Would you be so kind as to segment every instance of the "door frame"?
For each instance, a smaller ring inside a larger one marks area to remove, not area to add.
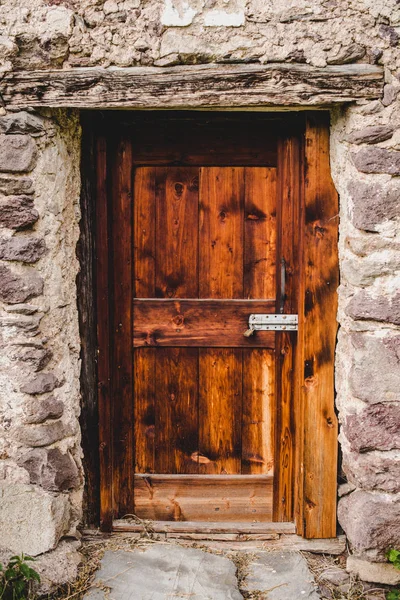
[[[284,332],[278,335],[278,352],[286,378],[293,378],[294,397],[291,403],[284,398],[285,386],[279,391],[283,396],[282,409],[278,414],[280,430],[287,433],[276,438],[276,452],[285,459],[278,469],[280,483],[274,503],[276,507],[275,521],[286,521],[293,514],[297,533],[308,538],[327,538],[336,536],[337,421],[334,404],[334,360],[337,326],[336,322],[338,274],[338,197],[330,176],[329,153],[329,113],[325,111],[305,111],[295,115],[287,112],[287,118],[297,124],[300,134],[284,136],[280,141],[278,155],[278,178],[293,203],[281,201],[282,211],[277,217],[285,227],[285,233],[278,242],[287,265],[287,285],[299,291],[284,311],[299,313],[299,332],[293,355],[287,351]],[[78,250],[81,261],[81,272],[78,281],[82,343],[82,393],[85,400],[81,416],[87,481],[86,505],[89,522],[99,521],[102,531],[112,531],[113,516],[112,428],[111,424],[112,380],[110,357],[110,301],[108,285],[109,269],[108,247],[110,230],[107,212],[110,195],[107,189],[103,123],[107,122],[107,113],[82,113],[83,136],[82,157],[82,207],[81,238]],[[299,165],[298,177],[293,177],[293,164]],[[288,214],[291,205],[296,207],[295,214]],[[289,250],[293,247],[297,248],[293,255]],[[294,245],[288,240],[299,240]],[[93,386],[96,381],[97,395]]]

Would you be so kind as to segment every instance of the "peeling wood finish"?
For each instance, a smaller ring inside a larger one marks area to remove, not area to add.
[[[308,65],[280,64],[262,65],[206,65],[180,66],[169,68],[144,67],[122,68],[86,68],[63,70],[17,71],[6,75],[0,82],[0,92],[7,107],[20,109],[30,107],[114,108],[158,109],[173,108],[231,108],[281,106],[323,106],[354,101],[358,99],[378,99],[383,92],[383,69],[379,66],[364,64],[329,66],[321,68]]]

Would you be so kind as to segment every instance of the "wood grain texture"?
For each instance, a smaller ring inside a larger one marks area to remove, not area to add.
[[[112,372],[110,362],[110,338],[109,267],[109,235],[107,185],[107,144],[105,138],[99,137],[96,141],[96,177],[97,181],[96,198],[97,202],[96,221],[96,287],[97,323],[97,343],[98,347],[97,368],[98,403],[99,417],[99,458],[100,480],[100,526],[103,531],[111,531],[113,518],[113,504],[112,500],[113,484],[113,450],[112,446],[113,430],[111,415],[111,378]]]
[[[198,441],[199,431],[198,422],[199,418],[198,409],[198,350],[194,348],[159,348],[156,352],[156,366],[154,374],[156,385],[156,415],[155,438],[155,471],[160,474],[177,473],[198,473]]]
[[[156,403],[156,382],[155,378],[156,366],[156,356],[154,348],[137,348],[134,352],[134,357],[133,361],[134,369],[134,418],[135,472],[142,473],[155,473],[155,467]]]
[[[160,298],[171,298],[175,297],[194,298],[198,297],[198,267],[197,263],[198,255],[198,221],[199,169],[195,167],[189,168],[157,167],[156,171],[156,210],[155,214],[157,238],[156,251],[156,282],[155,295]]]
[[[308,116],[306,123],[305,158],[306,163],[304,197],[305,209],[304,254],[301,292],[302,296],[302,312],[300,316],[302,360],[301,369],[302,384],[300,388],[304,405],[304,442],[303,471],[304,535],[308,538],[327,538],[336,536],[336,521],[338,425],[334,407],[334,358],[337,327],[336,323],[338,275],[338,196],[330,176],[329,147],[329,114]]]
[[[273,351],[262,349],[244,349],[243,354],[243,405],[242,428],[242,463],[241,470],[242,474],[273,474],[275,458],[274,440],[275,400],[275,355]]]
[[[135,475],[135,514],[143,519],[178,521],[213,521],[217,518],[226,521],[235,521],[270,520],[272,515],[272,477],[263,475],[255,476],[182,475],[178,476],[170,475]]]
[[[133,304],[134,308],[134,346],[182,346],[205,347],[209,346],[220,347],[258,347],[275,348],[275,333],[270,331],[258,331],[250,338],[246,338],[243,334],[248,328],[248,318],[251,313],[274,313],[274,302],[266,300],[181,300],[135,299]]]
[[[245,172],[244,229],[244,287],[243,294],[244,298],[276,298],[276,206],[277,202],[276,181],[276,168],[266,168],[246,167]]]
[[[328,66],[323,68],[297,64],[272,64],[263,65],[248,64],[226,65],[198,65],[167,68],[145,67],[121,68],[82,68],[63,70],[15,71],[5,75],[0,84],[0,92],[7,108],[48,107],[104,108],[182,108],[211,107],[320,106],[353,101],[360,98],[379,99],[383,90],[383,69],[379,66],[363,64]]]
[[[200,169],[200,208],[199,239],[199,298],[228,299],[243,298],[243,272],[244,224],[243,216],[244,208],[244,167],[209,167]]]
[[[212,522],[194,521],[154,521],[152,524],[153,531],[159,533],[202,533],[207,535],[214,534],[227,534],[252,535],[275,534],[295,534],[295,527],[293,523],[255,522],[244,522],[240,521],[232,522],[216,521]],[[127,531],[138,532],[143,531],[143,524],[135,523],[128,518],[123,520],[115,520],[112,528],[116,531]]]
[[[114,511],[120,516],[133,511],[133,472],[134,466],[133,445],[133,363],[131,338],[132,334],[132,311],[133,281],[132,256],[132,158],[131,145],[128,139],[120,138],[114,147],[110,147],[109,154],[111,165],[111,190],[112,246],[113,265],[111,279],[113,299],[112,344],[113,378],[112,383],[113,398],[119,400],[112,403],[113,411],[112,417],[114,434],[113,443],[113,489]]]
[[[199,354],[199,473],[232,474],[239,474],[241,470],[241,428],[242,406],[242,350],[229,348],[200,348]]]

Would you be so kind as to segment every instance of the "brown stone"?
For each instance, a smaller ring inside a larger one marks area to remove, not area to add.
[[[63,414],[64,410],[64,406],[61,400],[53,396],[48,396],[50,397],[39,399],[40,398],[31,399],[27,402],[24,409],[25,417],[25,423],[30,424],[40,424],[47,420],[52,420],[59,419]]]
[[[387,450],[400,449],[400,405],[396,404],[384,404],[378,403],[366,406],[362,411],[355,415],[348,415],[345,420],[343,427],[343,431],[350,444],[352,450],[356,452],[367,452],[371,450]]]
[[[352,153],[352,158],[355,166],[360,172],[373,174],[378,173],[384,173],[396,176],[400,175],[400,152],[388,150],[384,148],[370,147],[360,149],[357,153]]]
[[[378,225],[384,221],[394,219],[398,216],[399,208],[399,185],[388,186],[384,188],[377,184],[368,184],[358,181],[349,183],[348,188],[353,204],[353,209],[351,213],[351,220],[355,227],[369,231],[376,231]]]
[[[382,338],[373,335],[361,333],[356,333],[351,336],[352,345],[354,349],[352,365],[350,373],[350,386],[353,394],[358,398],[370,403],[376,403],[396,401],[400,401],[400,335],[389,334]]]
[[[24,393],[31,394],[41,394],[53,391],[57,387],[60,385],[58,380],[53,373],[39,373],[35,378],[21,386],[20,390]]]
[[[43,120],[39,117],[31,113],[21,111],[17,113],[12,113],[0,118],[0,133],[15,134],[22,134],[26,133],[33,134],[39,134],[44,132],[44,127]]]
[[[25,177],[19,177],[13,178],[9,176],[0,176],[0,193],[6,195],[20,195],[29,194],[33,193],[33,182],[31,178]]]
[[[50,491],[64,491],[75,488],[80,484],[79,472],[76,464],[69,452],[64,454],[57,448],[51,449],[36,449],[25,454],[18,462],[19,465],[24,467],[30,474],[30,483],[39,485],[44,489]]]
[[[346,567],[348,572],[356,575],[360,580],[368,582],[390,585],[396,585],[400,583],[400,570],[395,568],[394,565],[382,563],[374,563],[360,559],[354,556],[348,556]],[[386,598],[386,594],[382,589],[382,596],[377,596],[372,589],[372,593],[365,596],[365,600],[378,600]]]
[[[347,476],[350,482],[354,484],[358,487],[367,490],[379,490],[387,492],[396,493],[400,492],[400,464],[399,457],[394,456],[389,453],[381,452],[376,452],[360,454],[353,452],[343,454],[343,469]]]
[[[327,64],[331,65],[335,65],[346,64],[354,62],[364,57],[366,52],[365,47],[355,43],[346,47],[342,47],[338,54],[332,57],[328,57]]]
[[[39,219],[39,213],[34,207],[32,198],[25,196],[17,196],[13,197],[10,197],[3,201],[0,201],[0,226],[7,227],[13,229],[24,229],[34,224]]]
[[[361,143],[371,144],[378,143],[387,140],[391,138],[393,134],[393,128],[389,125],[383,125],[381,126],[371,126],[354,132],[347,136],[346,141],[353,144],[363,144]]]
[[[382,104],[385,106],[389,106],[391,104],[396,100],[400,90],[400,88],[397,88],[390,84],[388,84],[384,86],[384,92],[382,100]]]
[[[382,322],[386,322],[400,325],[400,292],[391,298],[384,296],[373,297],[363,290],[354,295],[346,308],[346,314],[356,320],[372,320]]]
[[[12,358],[27,364],[35,371],[39,371],[46,367],[52,357],[52,352],[48,349],[42,346],[25,346],[17,348],[12,354]]]
[[[397,547],[400,537],[400,495],[362,491],[357,490],[339,500],[338,511],[338,519],[345,532],[352,549],[354,553],[376,561],[385,561],[387,548]]]
[[[42,447],[50,445],[67,437],[74,433],[69,425],[65,425],[61,420],[54,420],[39,424],[32,424],[22,425],[15,429],[13,433],[13,437],[22,444],[26,446],[37,447]]]
[[[44,239],[40,238],[23,236],[14,236],[10,238],[0,238],[0,259],[8,261],[20,261],[30,263],[35,263],[43,256],[46,251],[46,247]]]
[[[7,172],[27,172],[32,170],[35,166],[37,153],[35,141],[30,137],[26,135],[8,135],[0,134],[0,145],[1,149],[0,158],[0,171]]]
[[[23,277],[15,273],[10,269],[4,265],[0,265],[0,300],[1,300],[9,304],[17,304],[25,301],[33,297],[40,296],[43,292],[43,280],[37,273],[33,272]]]

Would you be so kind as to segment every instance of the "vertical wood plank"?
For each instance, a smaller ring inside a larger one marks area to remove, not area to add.
[[[198,254],[198,213],[199,171],[197,167],[186,168],[166,167],[158,167],[156,171],[156,236],[157,240],[156,249],[156,297],[165,298],[194,298],[198,296],[197,258]]]
[[[240,167],[208,167],[200,169],[200,204],[199,267],[199,298],[243,298],[243,233],[244,169]]]
[[[306,118],[304,199],[305,205],[304,253],[301,281],[302,310],[299,328],[300,342],[303,348],[299,370],[301,381],[300,389],[304,405],[304,454],[301,469],[303,473],[304,535],[308,538],[323,538],[336,536],[337,448],[338,423],[334,408],[334,357],[337,328],[336,324],[338,275],[338,195],[331,180],[329,153],[329,113],[315,113]]]
[[[275,354],[269,350],[257,349],[243,349],[243,411],[242,434],[242,474],[267,474],[272,475],[274,470],[274,422],[275,400]]]
[[[132,298],[133,294],[132,247],[132,153],[130,140],[121,137],[112,150],[112,216],[113,270],[112,278],[113,290],[113,327],[112,331],[113,347],[113,424],[114,428],[113,463],[114,497],[116,515],[120,516],[133,511],[133,482],[134,468],[133,445],[133,372],[132,339]]]
[[[135,169],[134,180],[133,226],[133,255],[134,291],[136,297],[155,297],[155,167],[139,167]],[[139,473],[155,473],[154,453],[155,449],[155,349],[151,348],[134,349],[134,419],[135,471]]]
[[[245,170],[245,203],[244,216],[245,220],[244,229],[244,298],[254,299],[275,298],[276,290],[276,168],[248,167]]]
[[[276,312],[297,313],[298,259],[300,190],[300,138],[292,132],[289,136],[283,135],[278,144],[278,174],[279,178],[278,195],[278,203],[277,288]],[[276,407],[275,454],[277,458],[275,465],[274,490],[274,521],[289,521],[293,519],[294,490],[295,415],[293,407],[294,385],[294,363],[296,335],[283,332],[278,332],[276,338]],[[282,297],[282,277],[285,283],[284,297]]]
[[[189,474],[198,472],[198,391],[197,387],[198,371],[198,350],[194,348],[157,348],[155,378],[157,383],[156,402],[155,469],[157,473],[185,473]]]
[[[103,531],[111,531],[113,516],[113,474],[112,445],[113,429],[111,405],[111,395],[110,336],[109,293],[109,235],[107,185],[107,148],[105,138],[100,136],[96,141],[96,169],[97,179],[96,194],[97,198],[96,207],[96,298],[98,319],[97,324],[97,341],[98,347],[97,370],[98,392],[99,427],[100,497],[100,526]]]
[[[226,348],[200,348],[199,353],[199,468],[200,473],[219,474],[239,474],[241,470],[241,426],[242,404],[242,350]]]

